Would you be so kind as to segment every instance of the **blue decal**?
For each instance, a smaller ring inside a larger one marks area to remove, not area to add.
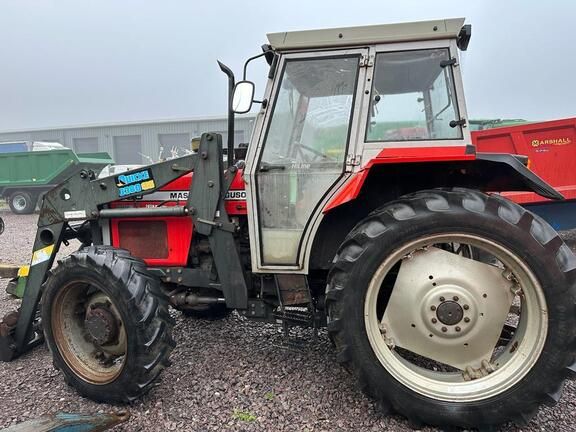
[[[123,174],[116,176],[116,183],[118,190],[119,197],[125,197],[136,194],[141,194],[141,192],[155,189],[155,183],[149,169],[127,174]]]
[[[142,192],[142,189],[141,184],[133,184],[135,185],[130,185],[123,187],[119,189],[119,196],[121,197],[136,193],[138,193]]]
[[[135,183],[144,181],[150,179],[150,174],[148,170],[142,171],[130,174],[117,176],[117,186],[120,187]]]

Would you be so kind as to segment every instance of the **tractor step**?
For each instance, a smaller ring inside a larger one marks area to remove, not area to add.
[[[314,327],[315,317],[314,313],[307,308],[303,307],[291,307],[287,306],[278,311],[274,312],[273,316],[277,320],[279,320],[292,326]]]
[[[303,351],[309,348],[311,344],[315,344],[318,339],[319,316],[308,307],[293,307],[287,306],[281,308],[273,314],[274,318],[283,326],[283,341],[279,348],[295,351]],[[313,328],[312,340],[310,341],[299,336],[293,336],[289,333],[292,327],[309,328]]]

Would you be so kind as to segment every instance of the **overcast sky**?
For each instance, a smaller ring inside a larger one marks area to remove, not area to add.
[[[473,118],[505,118],[548,119],[576,116],[576,58],[574,54],[576,2],[565,0],[488,0],[482,1],[420,0],[369,0],[242,1],[110,0],[87,1],[77,0],[0,0],[0,131],[92,123],[161,119],[226,114],[226,78],[217,68],[216,59],[228,63],[239,76],[244,59],[259,52],[267,32],[373,24],[464,16],[473,28],[472,40],[463,60],[464,79],[469,116]],[[261,94],[265,80],[264,65],[249,68],[249,77],[257,83],[257,94]]]

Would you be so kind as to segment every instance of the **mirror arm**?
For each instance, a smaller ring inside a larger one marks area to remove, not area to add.
[[[234,143],[235,121],[235,114],[232,107],[232,99],[234,91],[235,83],[235,79],[234,74],[230,68],[218,60],[218,64],[221,70],[227,75],[228,79],[228,123],[227,128],[228,132],[227,141],[227,164],[230,168],[234,163]]]
[[[243,72],[243,79],[244,81],[248,79],[246,79],[247,73],[247,67],[250,62],[256,59],[266,55],[266,52],[263,52],[263,53],[256,55],[247,59],[244,65]]]
[[[261,104],[263,109],[265,109],[266,108],[268,104],[268,100],[267,99],[263,99],[262,101],[253,99],[253,103],[257,103]]]

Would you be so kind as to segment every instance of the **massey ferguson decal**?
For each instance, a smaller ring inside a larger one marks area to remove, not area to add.
[[[240,200],[238,201],[246,200],[246,191],[244,190],[229,190],[226,194],[224,198],[226,200],[233,201]]]
[[[140,200],[145,201],[184,201],[188,199],[189,190],[176,190],[174,191],[158,191],[144,196],[136,197]],[[246,190],[229,190],[226,194],[224,199],[228,201],[241,201],[246,200]]]

